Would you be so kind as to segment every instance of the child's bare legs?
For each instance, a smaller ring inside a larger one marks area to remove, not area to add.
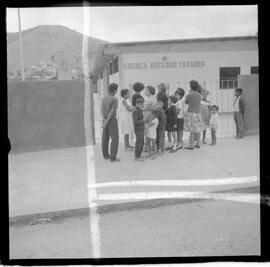
[[[171,150],[170,153],[178,151],[177,150],[177,142],[178,144],[177,137],[177,133],[178,132],[174,131],[170,134],[172,134],[173,140],[173,145]]]
[[[177,133],[177,147],[182,147],[183,141],[183,130],[178,130]]]
[[[144,144],[143,151],[146,152],[148,151],[148,147],[147,142]],[[146,141],[148,139],[146,135],[146,131],[145,130],[144,137]]]
[[[172,133],[168,131],[167,134],[168,140],[168,144],[169,142],[167,149],[165,150],[171,149],[173,147],[172,140]]]
[[[156,139],[150,139],[151,144],[152,158],[153,160],[156,156],[157,152],[156,143]]]
[[[174,145],[173,146],[176,150],[177,142],[178,144],[177,137],[177,132],[175,131],[173,131],[172,134]]]
[[[190,132],[190,142],[188,146],[184,148],[189,149],[193,149],[194,147],[195,133],[194,132]]]
[[[150,157],[152,153],[151,146],[151,139],[148,137],[147,136],[146,148],[148,152],[148,156]]]
[[[202,143],[205,144],[206,144],[206,139],[205,141],[206,137],[206,130],[204,130],[203,133],[203,138]]]
[[[211,131],[212,143],[209,145],[216,145],[216,130],[215,129],[211,129]]]
[[[196,142],[196,143],[195,147],[199,148],[200,146],[200,138],[201,134],[199,131],[198,133],[194,133],[195,138]]]

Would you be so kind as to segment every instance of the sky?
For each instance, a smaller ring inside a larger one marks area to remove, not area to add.
[[[90,19],[90,36],[112,42],[122,42],[192,38],[235,36],[254,35],[258,32],[257,5],[241,6],[176,6],[112,7],[87,7],[88,12]],[[20,8],[22,31],[39,25],[62,25],[82,33],[84,29],[84,13],[82,7],[53,7],[49,8]],[[18,18],[17,9],[12,8],[8,8],[6,20],[8,32],[18,32]]]

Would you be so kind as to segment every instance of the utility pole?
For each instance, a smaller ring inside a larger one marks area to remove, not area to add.
[[[21,76],[23,82],[25,80],[24,73],[24,64],[23,49],[22,40],[21,27],[20,12],[20,8],[18,8],[18,15],[19,31],[19,39],[20,55],[20,60]]]

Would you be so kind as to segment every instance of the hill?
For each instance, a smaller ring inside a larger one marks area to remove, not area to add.
[[[24,64],[26,68],[32,65],[38,65],[42,61],[49,62],[53,57],[55,58],[59,52],[64,53],[68,57],[67,59],[74,63],[81,63],[82,45],[83,35],[64,26],[56,25],[41,25],[21,32],[22,33],[24,56]],[[18,33],[7,33],[7,54],[8,70],[13,70],[15,71],[20,69],[20,61]],[[98,39],[89,36],[89,50],[90,54],[95,52],[99,44],[106,43],[106,41]]]

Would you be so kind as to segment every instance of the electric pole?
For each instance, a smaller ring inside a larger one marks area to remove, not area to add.
[[[24,65],[23,48],[22,40],[21,27],[20,12],[20,8],[18,8],[18,15],[19,31],[19,40],[20,56],[20,60],[21,76],[23,82],[25,80],[24,73]]]

